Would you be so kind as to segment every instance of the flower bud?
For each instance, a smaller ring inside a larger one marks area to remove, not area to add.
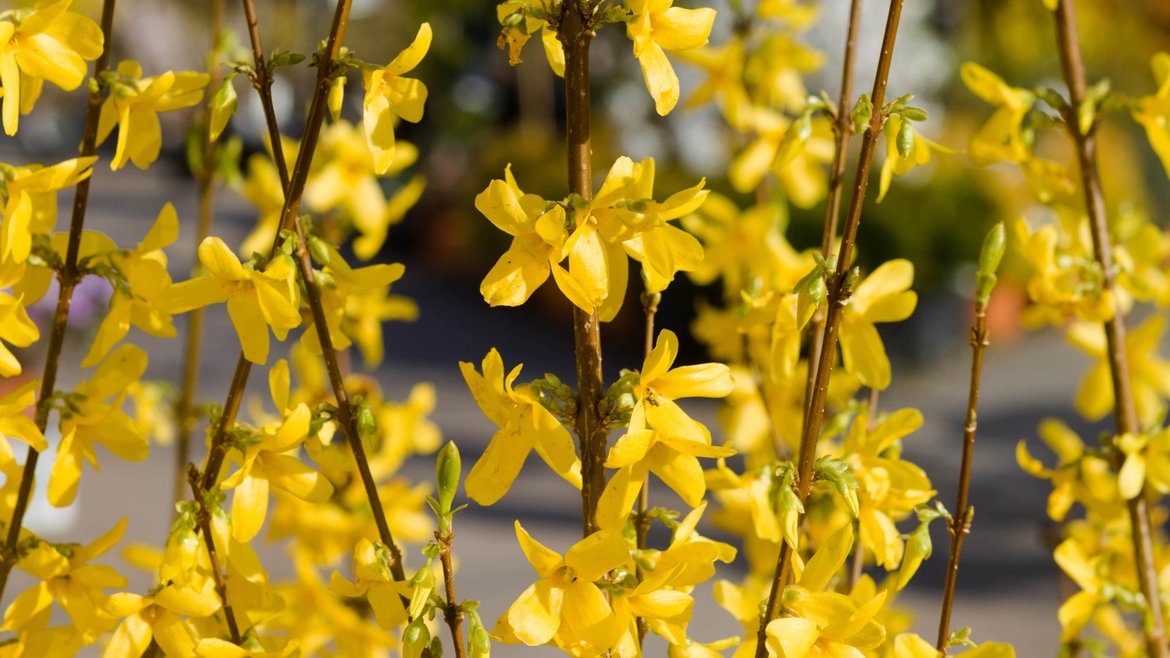
[[[997,280],[995,273],[1002,259],[1005,249],[1005,232],[1004,225],[1000,221],[988,233],[983,243],[979,259],[977,279],[977,299],[980,304],[986,304],[995,285]]]
[[[347,78],[343,75],[337,77],[333,80],[328,94],[327,105],[333,122],[339,121],[344,98],[344,92]]]
[[[449,441],[438,454],[436,465],[436,477],[438,488],[438,499],[442,513],[449,513],[457,490],[461,473],[461,458],[455,442]]]

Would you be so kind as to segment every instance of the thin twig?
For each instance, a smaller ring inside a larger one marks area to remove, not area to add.
[[[1067,0],[1060,0],[1054,15],[1063,75],[1069,90],[1069,106],[1065,111],[1065,125],[1075,144],[1096,259],[1102,271],[1102,287],[1104,292],[1111,293],[1114,287],[1114,267],[1104,200],[1096,164],[1095,139],[1095,123],[1085,132],[1080,129],[1077,110],[1082,106],[1086,92],[1085,71],[1081,58],[1074,3]],[[1165,658],[1170,655],[1162,611],[1146,490],[1144,486],[1142,492],[1127,502],[1138,581],[1147,607],[1142,619],[1148,655],[1152,658]],[[1135,405],[1125,344],[1126,324],[1120,309],[1115,306],[1113,316],[1104,323],[1114,398],[1114,416],[1117,435],[1140,432]],[[1114,460],[1118,469],[1125,457],[1120,450],[1114,449]]]
[[[448,529],[445,533],[436,532],[435,536],[440,549],[440,561],[443,572],[445,587],[446,600],[444,608],[444,618],[450,630],[455,650],[456,658],[466,658],[466,651],[461,627],[465,615],[456,595],[454,573],[451,556],[454,533]]]
[[[850,14],[847,29],[846,45],[843,59],[841,85],[834,126],[835,135],[834,154],[828,185],[826,209],[823,224],[821,252],[826,261],[831,260],[833,245],[836,237],[844,184],[848,145],[853,132],[853,124],[850,116],[857,44],[861,20],[862,0],[851,0]],[[806,407],[811,400],[820,350],[825,328],[823,312],[819,308],[813,319],[809,337],[808,369],[805,394]]]
[[[980,393],[982,363],[985,350],[989,345],[989,334],[987,326],[987,301],[977,300],[975,304],[975,313],[970,339],[972,350],[972,363],[958,487],[955,506],[953,510],[949,531],[951,537],[948,564],[941,607],[936,648],[943,656],[947,656],[947,644],[950,634],[950,622],[957,582],[958,568],[963,544],[970,530],[973,513],[973,509],[969,509],[969,494],[973,455],[977,428],[977,410]]]
[[[871,98],[874,109],[863,137],[854,186],[835,270],[829,282],[825,331],[820,350],[816,376],[802,431],[796,486],[798,498],[802,504],[806,502],[812,489],[812,475],[817,443],[824,418],[829,379],[831,375],[842,314],[852,292],[848,266],[854,249],[867,187],[874,149],[883,127],[885,95],[902,7],[902,0],[891,0]],[[791,548],[787,542],[782,542],[767,604],[758,630],[756,656],[762,658],[766,657],[766,626],[776,615],[781,591],[791,565]]]
[[[178,426],[178,433],[176,445],[173,503],[184,500],[186,472],[192,434],[197,420],[194,411],[194,401],[197,394],[201,356],[204,307],[197,307],[188,314],[188,325],[185,340],[182,386],[175,413]],[[197,172],[199,189],[199,205],[194,243],[197,247],[210,234],[214,218],[217,170],[213,164],[218,155],[218,144],[211,136],[212,124],[206,115],[202,171]],[[212,47],[208,58],[209,80],[208,89],[218,88],[222,78],[220,71],[219,45],[224,21],[224,0],[210,0]],[[197,257],[192,264],[191,277],[198,276],[203,269]],[[172,504],[172,523],[178,514],[177,508]]]
[[[578,414],[575,425],[582,462],[582,513],[583,535],[588,536],[597,530],[595,516],[597,504],[605,485],[604,465],[607,434],[601,421],[598,403],[601,399],[603,385],[599,320],[597,312],[589,313],[573,306],[574,341],[578,395]],[[587,200],[592,199],[591,124],[589,69],[589,51],[594,35],[589,16],[582,14],[584,2],[563,2],[563,12],[558,25],[558,37],[565,48],[566,126],[569,191]]]
[[[649,494],[650,480],[648,472],[644,477],[637,503],[637,509],[635,517],[636,549],[643,550],[647,547],[647,538],[650,526],[649,507]],[[661,293],[652,294],[648,292],[644,292],[641,297],[645,319],[644,342],[644,355],[648,356],[653,349],[656,316],[661,298]],[[648,629],[644,618],[639,615],[636,619],[639,647],[643,642]],[[643,575],[642,567],[638,565],[636,569],[636,573],[639,583]]]
[[[73,205],[65,258],[62,268],[57,272],[58,286],[58,298],[52,323],[35,415],[35,425],[43,433],[47,426],[64,343],[73,290],[84,275],[78,268],[79,252],[87,209],[91,178],[87,177],[77,183]],[[0,556],[0,600],[2,600],[9,574],[20,558],[18,545],[24,517],[29,504],[39,453],[30,446],[22,473],[5,543]],[[95,154],[99,121],[105,90],[103,85],[99,84],[89,93],[80,156],[89,157]],[[115,0],[104,0],[100,25],[104,39],[102,52],[95,63],[93,79],[98,80],[101,73],[109,69],[112,28]]]
[[[210,511],[203,502],[207,491],[200,488],[198,471],[192,464],[187,467],[187,480],[195,500],[199,502],[199,509],[196,514],[196,522],[203,536],[217,593],[220,599],[232,642],[238,645],[242,642],[242,636],[236,621],[233,609],[227,595],[227,590],[220,562],[213,538],[210,521]]]

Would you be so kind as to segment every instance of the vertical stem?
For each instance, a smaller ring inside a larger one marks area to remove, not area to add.
[[[220,599],[232,642],[239,645],[242,641],[242,636],[236,621],[233,609],[227,595],[226,585],[214,541],[210,521],[210,512],[203,503],[205,491],[200,489],[199,472],[192,466],[187,469],[187,479],[194,497],[201,505],[196,515],[196,522],[203,536],[217,593]]]
[[[1096,259],[1102,270],[1104,291],[1111,292],[1114,286],[1114,267],[1104,200],[1096,164],[1094,125],[1083,133],[1079,126],[1077,110],[1085,98],[1085,72],[1081,58],[1074,3],[1068,0],[1060,0],[1054,15],[1063,75],[1069,90],[1069,106],[1064,115],[1066,126],[1075,144]],[[1157,568],[1154,560],[1152,534],[1145,487],[1143,492],[1127,502],[1138,580],[1148,608],[1143,623],[1148,655],[1152,658],[1163,658],[1170,655],[1157,580]],[[1128,356],[1125,350],[1126,324],[1120,309],[1115,306],[1113,317],[1104,323],[1114,398],[1114,417],[1117,435],[1140,431],[1129,372]],[[1119,468],[1124,457],[1119,450],[1114,450],[1114,460]]]
[[[976,301],[974,322],[971,330],[972,362],[959,480],[956,501],[949,529],[951,539],[947,570],[941,607],[936,650],[946,657],[953,601],[957,585],[957,576],[962,547],[971,525],[974,510],[969,508],[969,494],[973,455],[977,426],[977,410],[980,392],[982,364],[984,353],[989,344],[986,301]]]
[[[848,269],[854,249],[867,187],[874,149],[881,132],[885,117],[883,111],[886,88],[902,9],[902,0],[891,0],[871,98],[874,109],[869,123],[863,136],[856,176],[836,267],[828,286],[827,314],[816,374],[802,432],[796,487],[798,498],[802,504],[806,502],[812,489],[812,475],[817,443],[824,418],[829,379],[831,375],[842,314],[852,292]],[[782,542],[768,600],[758,632],[756,658],[766,657],[766,625],[776,616],[780,593],[791,565],[791,549],[787,542]]]
[[[73,290],[84,274],[78,270],[79,249],[87,210],[91,177],[86,177],[77,184],[73,205],[65,259],[62,268],[57,274],[59,289],[35,413],[35,425],[43,433],[47,426],[64,342]],[[28,508],[39,453],[30,447],[22,473],[12,517],[8,525],[5,543],[0,554],[0,600],[3,595],[10,572],[20,558],[18,546],[24,516]],[[99,84],[90,94],[88,98],[80,157],[89,157],[95,155],[99,120],[105,89]],[[115,0],[104,0],[100,22],[100,28],[104,37],[103,50],[94,65],[94,79],[109,68],[112,28]]]
[[[184,484],[192,434],[195,428],[194,401],[197,394],[201,356],[204,307],[199,307],[188,313],[188,326],[185,340],[182,387],[175,413],[178,425],[178,436],[176,445],[173,502],[177,503],[185,498]],[[211,137],[211,122],[207,119],[203,158],[203,170],[198,173],[199,203],[196,232],[194,243],[197,247],[210,233],[214,217],[216,186],[216,169],[213,164],[218,152],[217,143]],[[211,48],[208,61],[210,79],[208,89],[217,89],[222,79],[219,70],[219,42],[223,28],[224,16],[224,0],[211,0],[210,8]],[[192,267],[192,276],[197,276],[203,268],[196,257]],[[172,508],[172,522],[178,511]]]
[[[841,85],[834,129],[835,138],[834,157],[830,172],[826,209],[823,222],[822,255],[827,261],[831,258],[833,245],[836,236],[843,192],[848,144],[853,132],[853,124],[850,116],[853,80],[857,45],[861,19],[862,0],[851,0],[845,51],[843,60]],[[819,311],[814,317],[809,341],[808,372],[805,394],[806,406],[812,397],[812,390],[816,377],[816,367],[819,362],[820,349],[824,334],[824,316]]]
[[[648,514],[649,508],[649,492],[650,480],[648,472],[643,480],[637,501],[636,522],[635,530],[636,534],[636,549],[641,550],[646,548],[650,522]],[[661,298],[661,293],[652,294],[647,291],[642,294],[642,301],[645,319],[644,342],[644,355],[648,356],[653,348],[656,315]],[[643,641],[647,632],[647,626],[643,617],[636,617],[639,647]],[[640,583],[642,576],[642,569],[639,565],[636,570],[637,577]]]
[[[602,395],[603,380],[602,376],[599,319],[597,312],[589,313],[573,307],[574,341],[578,390],[578,413],[575,430],[580,446],[582,466],[582,519],[584,536],[588,536],[597,530],[595,518],[597,503],[604,488],[604,461],[607,436],[601,422],[598,405]],[[570,192],[587,200],[592,198],[591,127],[589,68],[589,50],[594,34],[585,11],[591,3],[569,0],[564,3],[558,31],[565,53],[566,124],[568,179]]]
[[[452,542],[454,533],[449,530],[444,533],[435,532],[435,536],[440,548],[440,560],[443,572],[445,586],[446,602],[444,609],[444,618],[450,630],[455,651],[456,658],[466,658],[466,651],[461,627],[464,617],[464,613],[458,602],[455,589],[454,572],[451,558]]]

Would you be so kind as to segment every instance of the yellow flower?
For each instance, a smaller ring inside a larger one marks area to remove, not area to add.
[[[627,541],[616,531],[599,531],[575,544],[562,556],[531,538],[517,520],[514,527],[521,547],[540,579],[525,590],[501,617],[493,634],[508,642],[521,642],[532,647],[553,642],[563,650],[577,657],[596,656],[613,647],[623,631],[622,622],[615,616],[603,591],[594,584],[607,573],[629,561],[629,547]]]
[[[515,66],[521,63],[520,53],[532,34],[540,30],[543,49],[550,67],[557,76],[563,77],[565,64],[563,47],[554,29],[550,28],[546,20],[534,16],[530,13],[533,8],[547,15],[550,9],[547,4],[550,0],[538,0],[534,3],[530,0],[508,0],[497,5],[497,18],[504,27],[497,41],[497,46],[508,51],[509,64]],[[505,24],[509,17],[519,13],[524,19],[514,26]]]
[[[371,153],[358,129],[347,122],[337,122],[322,131],[312,170],[305,189],[304,201],[309,208],[322,214],[338,211],[360,235],[354,240],[353,249],[359,259],[368,260],[377,254],[385,241],[389,228],[403,219],[407,210],[416,203],[425,187],[425,178],[416,175],[388,201],[376,177],[395,175],[416,162],[419,150],[413,145],[404,141],[397,144],[387,166],[377,172]],[[278,182],[274,190],[278,208],[284,205]],[[272,244],[270,231],[264,249]]]
[[[384,308],[379,302],[384,300],[390,285],[401,278],[405,269],[402,264],[377,264],[352,270],[334,246],[323,242],[324,248],[328,254],[328,265],[324,268],[327,284],[321,287],[321,298],[325,313],[330,337],[335,348],[339,350],[347,349],[352,343],[351,338],[361,338],[354,328],[363,328],[366,334],[362,348],[364,353],[371,353],[381,359],[381,317],[384,311],[394,311],[395,307]],[[314,322],[302,336],[302,343],[312,354],[321,354],[318,329]]]
[[[7,464],[13,462],[13,454],[7,439],[10,437],[20,439],[39,453],[49,447],[43,435],[37,427],[29,413],[34,407],[39,381],[32,380],[0,398],[0,463]]]
[[[274,487],[306,501],[320,503],[329,499],[334,490],[329,481],[289,452],[298,448],[308,435],[311,413],[307,405],[301,404],[290,410],[283,421],[270,424],[261,429],[257,442],[248,446],[243,455],[243,462],[239,470],[223,481],[220,488],[234,491],[232,502],[232,536],[239,542],[248,542],[258,533],[267,514],[269,486]],[[275,374],[282,368],[287,372],[287,364],[282,360],[272,367]]]
[[[199,618],[212,616],[221,606],[212,579],[204,579],[202,588],[198,590],[167,583],[151,596],[145,597],[127,592],[116,593],[109,598],[104,607],[107,613],[122,620],[103,652],[102,658],[141,657],[153,640],[168,655],[181,656],[194,655],[198,633],[183,616]]]
[[[905,633],[895,636],[893,646],[893,658],[937,658],[939,654],[934,645],[928,642],[916,634]],[[985,642],[972,649],[960,654],[964,658],[1015,658],[1015,651],[1010,645],[993,642]]]
[[[337,572],[333,571],[329,585],[330,590],[343,596],[355,598],[365,596],[373,610],[376,621],[381,628],[389,629],[407,622],[408,612],[401,599],[411,597],[412,590],[408,582],[394,580],[390,568],[392,558],[387,547],[379,543],[375,544],[364,538],[354,547],[355,581],[350,581]]]
[[[1031,324],[1061,323],[1072,317],[1088,322],[1099,323],[1110,319],[1115,311],[1115,293],[1104,288],[1101,269],[1081,240],[1057,229],[1056,225],[1045,225],[1031,233],[1025,220],[1021,218],[1014,223],[1013,228],[1019,247],[1033,270],[1027,285],[1029,298],[1037,304],[1029,319]]]
[[[32,10],[12,10],[0,12],[0,86],[2,90],[2,119],[5,133],[11,137],[17,132],[19,115],[30,113],[46,80],[67,91],[75,90],[84,79],[87,71],[86,61],[96,60],[102,53],[104,39],[100,27],[89,18],[68,10],[73,0],[39,0]]]
[[[6,292],[0,292],[0,377],[12,377],[22,372],[22,366],[5,343],[9,343],[21,347],[28,347],[37,341],[40,336],[37,326],[27,314],[26,306],[33,301],[27,293],[21,292],[14,296]],[[2,261],[0,265],[0,289],[18,286],[33,278],[27,271],[25,264],[15,264],[11,261]]]
[[[688,397],[724,397],[734,388],[728,366],[712,363],[671,368],[678,351],[678,339],[673,332],[663,329],[653,350],[647,355],[634,390],[636,401],[627,433],[616,442],[609,453],[606,464],[610,468],[633,467],[635,486],[641,483],[641,474],[648,470],[656,474],[691,507],[699,507],[706,490],[704,475],[698,457],[713,458],[733,455],[733,449],[712,445],[710,433],[705,426],[689,417],[673,400]]]
[[[522,193],[508,166],[505,171],[505,180],[492,180],[487,189],[476,196],[475,207],[498,228],[513,237],[511,246],[500,258],[481,283],[480,292],[490,305],[518,306],[524,303],[548,278],[550,271],[554,273],[557,285],[569,299],[585,297],[580,284],[558,265],[563,258],[566,235],[564,207],[557,205],[551,205],[536,195]]]
[[[842,318],[840,332],[840,344],[845,369],[857,376],[862,384],[878,390],[888,388],[891,377],[890,364],[880,337],[874,325],[876,323],[901,321],[910,316],[916,306],[917,296],[915,292],[908,290],[912,283],[914,272],[913,264],[903,259],[895,259],[880,266],[860,283],[849,300]]]
[[[635,178],[625,203],[618,203],[611,209],[625,225],[635,232],[634,236],[622,242],[622,246],[630,257],[641,263],[647,292],[653,294],[665,290],[678,271],[694,271],[703,260],[703,247],[693,235],[667,223],[695,212],[706,200],[709,192],[704,189],[705,179],[692,187],[674,194],[661,203],[653,201],[655,166],[653,158],[646,158],[635,169]],[[593,213],[606,212],[599,208]]]
[[[161,148],[162,136],[158,113],[190,107],[199,103],[209,79],[209,74],[189,71],[176,73],[168,71],[154,78],[143,78],[141,65],[137,61],[126,60],[119,63],[116,70],[119,79],[111,85],[110,92],[101,109],[98,131],[98,144],[102,143],[117,124],[119,131],[115,154],[110,166],[112,170],[120,169],[128,160],[141,169],[145,169],[157,159]]]
[[[0,196],[4,201],[3,222],[0,234],[0,261],[13,260],[20,264],[26,260],[30,252],[33,234],[47,234],[53,230],[57,217],[57,192],[72,186],[90,177],[96,157],[70,159],[49,167],[35,165],[16,167],[0,165]]]
[[[489,445],[468,475],[465,484],[467,496],[483,506],[494,504],[508,491],[532,449],[559,475],[577,488],[581,488],[580,463],[568,432],[525,386],[514,390],[513,383],[519,375],[522,365],[518,365],[506,375],[500,354],[493,348],[483,360],[481,373],[476,372],[473,364],[460,361],[460,368],[472,394],[483,413],[500,428],[493,436]]]
[[[1155,152],[1161,160],[1165,170],[1170,174],[1170,54],[1164,52],[1153,55],[1151,66],[1159,90],[1153,95],[1138,99],[1136,108],[1133,112],[1134,119],[1146,129],[1148,139]]]
[[[1030,144],[1021,131],[1023,120],[1035,102],[1035,95],[1026,90],[1011,87],[1000,77],[978,64],[967,62],[960,68],[960,75],[965,85],[975,94],[985,101],[997,107],[990,119],[972,136],[969,150],[972,160],[982,165],[1001,161],[1022,162],[1030,157]]]
[[[76,496],[83,460],[98,468],[94,445],[99,442],[120,458],[129,461],[142,461],[148,456],[149,444],[134,421],[121,410],[130,385],[143,375],[147,366],[147,354],[136,345],[126,344],[113,351],[95,370],[90,379],[79,383],[73,391],[75,398],[73,405],[62,413],[60,428],[62,438],[48,484],[48,499],[52,505],[59,507],[70,505]]]
[[[914,168],[929,164],[932,152],[953,153],[953,151],[923,137],[911,125],[904,129],[910,131],[912,141],[909,152],[903,156],[898,146],[899,133],[909,121],[897,115],[889,115],[886,120],[883,129],[886,139],[886,153],[880,173],[878,203],[884,198],[894,175],[900,176],[904,175]]]
[[[296,271],[290,257],[280,254],[260,273],[250,263],[246,268],[220,239],[213,236],[205,239],[198,248],[199,259],[207,271],[207,275],[173,285],[168,293],[164,308],[171,313],[180,313],[211,304],[227,302],[227,310],[238,335],[245,357],[253,363],[262,364],[266,362],[269,350],[269,326],[279,341],[284,340],[289,330],[300,325],[299,292],[296,286]]]
[[[365,72],[363,78],[366,91],[363,107],[364,111],[363,118],[367,143],[373,157],[375,173],[380,175],[386,172],[394,160],[395,144],[394,127],[398,117],[414,123],[421,120],[427,95],[427,88],[420,80],[400,77],[415,68],[426,54],[431,44],[432,32],[429,23],[423,23],[412,43],[383,68]]]
[[[1144,427],[1150,426],[1161,414],[1170,395],[1170,363],[1158,356],[1159,345],[1165,329],[1165,318],[1153,314],[1125,336],[1125,349],[1129,360],[1131,388],[1140,424]],[[1099,420],[1114,409],[1113,385],[1104,330],[1100,324],[1076,323],[1070,327],[1067,336],[1073,344],[1094,359],[1094,363],[1079,387],[1074,402],[1076,409],[1089,420]]]
[[[903,559],[904,541],[895,523],[908,517],[917,505],[928,502],[936,493],[924,471],[914,464],[900,458],[900,448],[895,446],[904,437],[919,429],[923,421],[922,413],[915,409],[902,409],[887,416],[871,429],[867,412],[859,412],[853,422],[842,449],[858,483],[860,540],[873,553],[878,564],[889,570],[896,568]]]
[[[885,629],[875,618],[884,605],[887,594],[884,590],[868,600],[861,602],[827,588],[849,554],[853,543],[852,527],[847,524],[837,531],[810,560],[794,585],[786,588],[782,596],[784,616],[770,622],[767,627],[767,644],[769,655],[778,658],[823,658],[865,655],[861,651],[876,649],[885,639]]]
[[[86,645],[96,641],[101,633],[112,628],[112,619],[100,610],[105,600],[104,589],[126,587],[127,580],[111,566],[88,563],[106,552],[120,541],[129,521],[124,518],[105,534],[84,546],[71,545],[68,551],[60,550],[56,544],[41,541],[16,565],[40,581],[16,597],[6,611],[1,629],[7,631],[21,630],[55,601],[66,611]]]
[[[629,0],[628,7],[632,15],[627,23],[627,36],[634,41],[633,51],[640,64],[647,89],[654,100],[657,113],[664,116],[673,109],[679,98],[679,81],[664,51],[696,48],[706,44],[712,27],[716,12],[711,8],[689,9],[673,7],[673,0]]]
[[[1136,434],[1125,434],[1116,438],[1116,445],[1126,457],[1118,475],[1118,482],[1121,495],[1126,499],[1133,499],[1141,493],[1144,484],[1148,483],[1153,489],[1164,493],[1170,491],[1170,427],[1150,435]]]
[[[1050,518],[1058,522],[1063,521],[1074,503],[1079,502],[1089,510],[1107,515],[1119,510],[1121,500],[1116,478],[1111,464],[1099,454],[1087,451],[1084,442],[1069,427],[1059,420],[1049,418],[1041,422],[1039,429],[1039,436],[1057,457],[1057,466],[1051,471],[1028,452],[1025,441],[1021,440],[1017,445],[1016,454],[1017,462],[1023,470],[1034,477],[1051,480],[1053,488],[1047,503],[1047,511]]]
[[[685,104],[686,109],[697,107],[714,99],[728,123],[737,129],[743,126],[743,117],[751,104],[743,82],[743,74],[745,55],[745,45],[742,37],[737,35],[723,45],[700,48],[681,53],[681,59],[705,71],[708,78],[690,95]]]
[[[127,285],[125,288],[116,287],[111,297],[109,310],[99,327],[93,343],[82,363],[82,367],[92,367],[102,360],[115,345],[125,337],[131,325],[136,326],[151,335],[165,338],[177,335],[170,314],[164,310],[163,299],[171,285],[171,278],[167,270],[167,259],[162,250],[178,239],[179,221],[174,207],[168,203],[163,207],[151,229],[134,250],[115,251],[108,259],[118,269]]]
[[[755,133],[756,137],[731,163],[728,175],[736,190],[745,193],[755,190],[770,171],[776,176],[792,203],[802,208],[810,208],[823,198],[827,191],[828,177],[824,166],[833,159],[833,142],[831,124],[824,117],[816,117],[806,122],[790,120],[771,110],[758,109],[744,117],[744,126]]]

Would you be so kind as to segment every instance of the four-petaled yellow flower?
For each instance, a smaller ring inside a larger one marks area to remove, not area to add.
[[[292,454],[287,454],[299,447],[308,437],[312,415],[307,404],[301,403],[291,410],[282,406],[288,404],[288,363],[281,359],[271,368],[269,380],[273,398],[284,418],[261,428],[257,440],[243,451],[243,462],[240,469],[223,481],[220,487],[224,490],[234,490],[232,502],[232,536],[239,542],[248,542],[258,533],[267,514],[270,485],[303,500],[320,503],[325,502],[333,494],[333,487],[327,479]]]
[[[1161,416],[1165,408],[1165,400],[1170,398],[1170,361],[1157,356],[1166,324],[1163,316],[1153,315],[1125,335],[1125,347],[1130,367],[1129,374],[1133,399],[1141,426],[1148,427]],[[1073,344],[1094,359],[1094,363],[1079,387],[1074,402],[1076,409],[1089,420],[1099,420],[1114,409],[1113,383],[1106,338],[1102,324],[1076,323],[1069,328],[1067,336]]]
[[[387,547],[362,538],[354,549],[354,581],[350,581],[337,572],[333,571],[329,585],[330,590],[343,596],[355,598],[365,596],[374,613],[377,624],[386,630],[407,622],[408,613],[402,597],[411,597],[412,589],[408,582],[394,580],[390,568],[391,556]]]
[[[506,642],[520,642],[532,646],[554,643],[563,650],[579,658],[597,656],[614,646],[624,630],[622,622],[614,613],[604,593],[595,583],[608,572],[630,561],[629,545],[619,532],[607,530],[598,531],[575,544],[562,556],[534,540],[517,521],[514,527],[523,552],[540,578],[523,592],[498,621],[494,634]]]
[[[432,32],[429,23],[423,23],[412,43],[383,68],[365,72],[364,77],[365,94],[363,119],[368,146],[373,157],[375,173],[380,175],[386,172],[394,161],[395,143],[394,128],[398,117],[415,124],[421,120],[427,95],[427,88],[420,80],[400,77],[415,68],[426,54],[431,44]]]
[[[112,170],[120,169],[128,160],[141,169],[145,169],[157,159],[162,145],[162,133],[158,113],[190,107],[199,103],[209,79],[209,74],[189,71],[176,73],[169,71],[152,78],[143,78],[142,66],[134,60],[126,60],[119,63],[116,70],[119,79],[111,85],[109,94],[101,109],[97,138],[99,144],[105,140],[117,124],[119,131],[115,153],[110,165]]]
[[[198,247],[198,256],[208,275],[172,285],[164,306],[169,313],[180,313],[207,305],[226,302],[227,310],[238,335],[245,357],[253,363],[265,364],[269,350],[269,326],[279,341],[283,341],[289,330],[301,324],[295,266],[289,257],[282,254],[273,259],[262,273],[250,265],[245,267],[221,239],[209,236]]]
[[[12,10],[0,12],[0,93],[2,97],[2,120],[5,133],[12,137],[18,130],[19,115],[31,112],[46,80],[67,91],[75,90],[84,79],[87,71],[86,61],[95,60],[102,54],[104,39],[100,28],[92,19],[68,10],[73,0],[40,0],[31,12],[26,10]]]
[[[711,363],[671,368],[678,352],[678,339],[673,332],[663,329],[653,350],[647,355],[634,391],[636,402],[632,412],[628,432],[620,438],[610,451],[606,464],[610,468],[632,467],[636,487],[642,480],[640,475],[649,470],[658,476],[692,507],[699,507],[706,491],[705,479],[698,457],[712,458],[729,456],[735,453],[733,449],[712,445],[710,433],[705,426],[689,417],[673,400],[688,397],[725,397],[735,387],[727,365]]]
[[[481,375],[469,362],[460,362],[460,368],[472,394],[483,413],[500,428],[493,436],[490,443],[467,477],[465,486],[468,497],[482,505],[492,505],[508,491],[530,452],[535,449],[542,459],[559,475],[577,488],[581,487],[580,462],[575,453],[572,440],[568,432],[551,412],[545,408],[526,385],[516,389],[512,385],[521,372],[522,363],[506,374],[500,354],[493,348],[483,360]]]
[[[154,595],[144,597],[130,592],[122,592],[112,595],[103,607],[104,611],[122,621],[106,646],[101,658],[142,657],[153,640],[167,655],[180,656],[194,655],[199,634],[188,619],[209,617],[222,607],[212,579],[206,578],[199,590],[166,582]]]
[[[632,15],[627,24],[627,36],[634,41],[633,51],[641,66],[646,87],[654,101],[657,114],[665,116],[674,108],[679,98],[679,81],[664,51],[698,48],[706,44],[717,12],[711,8],[688,9],[673,6],[673,0],[629,0],[628,5]]]

